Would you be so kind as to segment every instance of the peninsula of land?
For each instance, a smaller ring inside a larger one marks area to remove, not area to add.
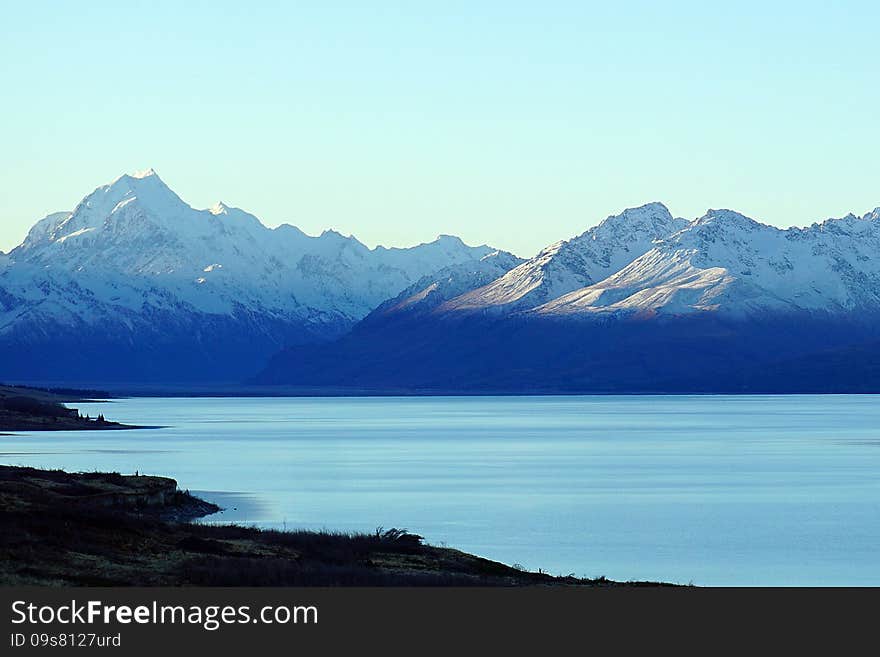
[[[31,431],[110,430],[131,429],[136,427],[106,420],[102,413],[95,417],[83,416],[77,408],[70,408],[65,404],[80,401],[94,401],[73,390],[66,393],[46,390],[0,385],[0,432]]]
[[[234,525],[195,524],[188,521],[219,511],[218,507],[179,489],[176,480],[162,477],[108,473],[70,473],[0,465],[0,585],[81,586],[577,586],[634,586],[657,585],[645,582],[618,583],[602,578],[590,579],[528,571],[452,549],[424,544],[421,537],[402,529],[379,529],[370,534],[300,531],[281,532]]]

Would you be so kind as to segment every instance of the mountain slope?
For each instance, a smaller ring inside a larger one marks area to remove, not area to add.
[[[651,203],[610,217],[577,237],[548,246],[537,255],[484,286],[461,295],[444,304],[440,310],[444,312],[486,312],[507,313],[534,307],[571,291],[604,279],[650,249],[654,241],[665,237],[687,226],[687,220],[673,218],[666,207],[659,203]]]
[[[875,257],[880,251],[880,213],[880,208],[859,218],[852,215],[803,228],[779,229],[761,224],[729,210],[711,211],[688,228],[659,243],[651,250],[605,280],[566,294],[535,309],[535,313],[545,315],[591,314],[613,312],[681,315],[703,312],[718,312],[728,316],[745,317],[769,313],[800,313],[845,314],[880,310],[880,261]]]
[[[447,301],[488,283],[496,279],[524,262],[524,260],[504,251],[495,251],[477,260],[448,266],[420,279],[393,298],[386,301],[377,307],[364,321],[386,320],[393,317],[420,315],[431,311]]]
[[[733,211],[711,212],[651,245],[647,251],[605,279],[530,308],[531,297],[517,311],[502,313],[439,312],[457,301],[441,305],[437,311],[385,324],[362,322],[341,339],[305,353],[295,348],[276,356],[258,379],[264,383],[364,392],[465,392],[469,393],[624,392],[880,392],[880,264],[874,254],[880,252],[880,211],[787,230],[765,226]]]
[[[0,376],[9,380],[101,382],[106,381],[235,381],[256,370],[270,354],[288,345],[329,339],[343,333],[383,301],[437,269],[474,262],[496,251],[488,247],[469,247],[456,237],[442,236],[433,242],[406,249],[368,248],[353,238],[329,231],[312,238],[291,225],[268,229],[252,215],[220,203],[209,210],[195,210],[179,198],[151,169],[138,174],[123,176],[86,196],[73,212],[55,213],[37,223],[21,245],[0,259]]]
[[[409,249],[370,248],[330,230],[314,238],[289,225],[269,230],[252,215],[221,203],[208,210],[193,210],[149,170],[96,189],[72,211],[50,215],[36,224],[19,247],[0,257],[0,380],[85,385],[173,385],[235,383],[255,375],[259,383],[293,386],[315,392],[581,392],[880,391],[876,351],[880,331],[880,210],[781,231],[729,210],[713,210],[691,222],[674,218],[659,202],[624,211],[571,240],[551,245],[528,262],[486,246],[470,247],[450,235]]]

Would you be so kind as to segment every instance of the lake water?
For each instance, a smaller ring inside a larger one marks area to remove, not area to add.
[[[129,423],[167,426],[160,429],[117,432],[31,433],[0,437],[0,462],[75,470],[112,470],[166,475],[228,508],[219,519],[283,528],[305,527],[373,531],[377,526],[409,528],[428,540],[513,564],[557,573],[715,585],[880,585],[880,398],[873,396],[600,396],[578,397],[127,399],[104,404],[80,404],[82,411]]]

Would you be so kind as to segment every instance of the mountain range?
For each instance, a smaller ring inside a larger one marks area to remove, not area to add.
[[[880,390],[880,210],[785,230],[765,225],[730,210],[711,210],[693,222],[673,218],[663,205],[654,203],[610,217],[578,237],[552,245],[489,283],[475,282],[473,289],[436,300],[428,309],[412,303],[426,294],[413,289],[384,304],[334,343],[308,350],[291,348],[275,356],[257,380],[266,384],[290,384],[310,389],[431,393],[664,392],[864,392]]]
[[[251,214],[219,203],[207,210],[195,210],[180,199],[152,170],[123,176],[87,195],[72,212],[53,213],[35,224],[21,245],[0,258],[0,379],[61,382],[74,380],[110,383],[235,382],[258,371],[267,358],[284,347],[329,340],[343,334],[375,307],[422,277],[448,266],[461,266],[464,272],[499,272],[495,263],[516,264],[517,258],[485,246],[471,247],[451,235],[410,248],[368,248],[356,239],[329,230],[314,238],[288,224],[270,230]]]
[[[0,380],[92,385],[237,383],[328,393],[731,392],[831,392],[880,391],[880,210],[782,230],[727,210],[711,210],[693,221],[674,217],[662,203],[652,203],[611,216],[576,237],[549,245],[528,261],[488,246],[472,247],[449,235],[408,249],[368,247],[330,230],[315,238],[290,225],[267,229],[253,215],[220,203],[206,211],[190,208],[152,170],[123,177],[90,193],[73,211],[53,214],[36,223],[22,244],[0,259]]]

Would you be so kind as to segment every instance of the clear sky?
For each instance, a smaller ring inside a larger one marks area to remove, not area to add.
[[[469,1],[405,2],[164,2],[50,2],[0,2],[0,251],[18,244],[32,223],[49,212],[72,208],[86,193],[125,172],[151,167],[193,207],[208,207],[218,200],[251,211],[269,225],[290,222],[313,234],[331,227],[372,244],[407,245],[450,233],[529,256],[545,244],[579,233],[611,213],[652,200],[663,200],[676,215],[692,218],[711,208],[727,207],[784,227],[880,206],[880,50],[876,41],[880,10],[874,2],[736,2],[722,8],[706,2]]]

